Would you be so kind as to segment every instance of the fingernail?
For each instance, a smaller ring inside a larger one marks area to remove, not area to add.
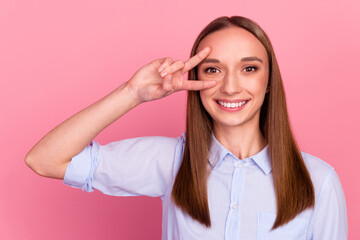
[[[158,72],[160,72],[165,69],[162,67],[161,66],[158,70]]]
[[[160,75],[163,77],[168,73],[166,72],[162,72]]]

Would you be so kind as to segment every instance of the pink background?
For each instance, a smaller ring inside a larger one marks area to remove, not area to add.
[[[161,239],[161,202],[159,198],[139,197],[110,197],[99,192],[89,193],[63,185],[62,181],[39,177],[26,167],[24,158],[29,149],[45,134],[68,117],[97,100],[131,77],[136,70],[153,59],[168,56],[174,59],[187,60],[192,45],[197,35],[207,23],[219,16],[243,15],[257,21],[269,35],[275,49],[286,88],[289,112],[295,133],[302,150],[325,160],[335,168],[341,179],[347,201],[349,228],[349,239],[360,239],[360,222],[359,159],[357,154],[359,149],[360,55],[360,6],[357,0],[297,1],[280,0],[264,1],[260,0],[244,1],[185,0],[176,2],[159,0],[151,1],[94,1],[0,0],[0,98],[1,120],[0,216],[0,239],[45,239]],[[145,104],[135,109],[102,132],[96,139],[102,144],[125,138],[149,135],[179,136],[184,130],[185,116],[185,93],[176,93],[168,98]]]

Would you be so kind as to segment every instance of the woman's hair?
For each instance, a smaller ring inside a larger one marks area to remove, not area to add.
[[[203,29],[197,38],[191,51],[190,57],[195,55],[199,44],[204,37],[218,30],[233,26],[241,27],[253,34],[262,44],[266,48],[269,64],[269,79],[268,83],[269,91],[266,95],[261,110],[259,123],[262,134],[267,139],[277,204],[277,215],[272,230],[287,223],[304,210],[314,206],[315,199],[314,190],[311,179],[303,160],[292,132],[288,116],[284,89],[280,72],[273,48],[269,39],[265,32],[253,21],[244,17],[237,16],[227,17],[223,16],[214,20]],[[194,219],[208,227],[211,226],[207,195],[208,162],[213,126],[212,119],[201,103],[199,91],[189,91],[187,101],[186,132],[186,138],[183,158],[172,189],[172,195],[174,203]],[[197,66],[188,72],[188,79],[197,79]]]

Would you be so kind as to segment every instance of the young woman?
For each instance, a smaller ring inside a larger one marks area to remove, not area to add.
[[[191,52],[191,58],[186,61],[174,61],[170,58],[157,59],[139,69],[131,79],[100,100],[71,117],[50,132],[33,147],[26,157],[26,164],[41,176],[64,179],[65,184],[88,191],[99,190],[106,194],[118,196],[160,196],[163,204],[163,228],[162,239],[317,239],[347,239],[347,221],[345,199],[339,178],[333,168],[318,158],[299,151],[289,123],[282,80],[273,49],[267,35],[255,22],[243,17],[219,17],[204,28],[196,40]],[[92,140],[104,128],[141,103],[161,98],[179,90],[188,90],[186,132],[179,138],[156,137],[144,137],[118,141],[103,146]],[[188,71],[188,81],[181,77]]]

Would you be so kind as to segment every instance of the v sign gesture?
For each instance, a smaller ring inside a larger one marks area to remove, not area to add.
[[[139,69],[127,83],[129,89],[140,102],[144,102],[158,99],[169,95],[174,92],[184,90],[200,90],[212,87],[216,85],[216,81],[186,80],[183,77],[184,74],[196,66],[207,57],[211,50],[210,47],[206,47],[185,62],[180,60],[174,61],[170,58],[164,58],[155,60]]]

